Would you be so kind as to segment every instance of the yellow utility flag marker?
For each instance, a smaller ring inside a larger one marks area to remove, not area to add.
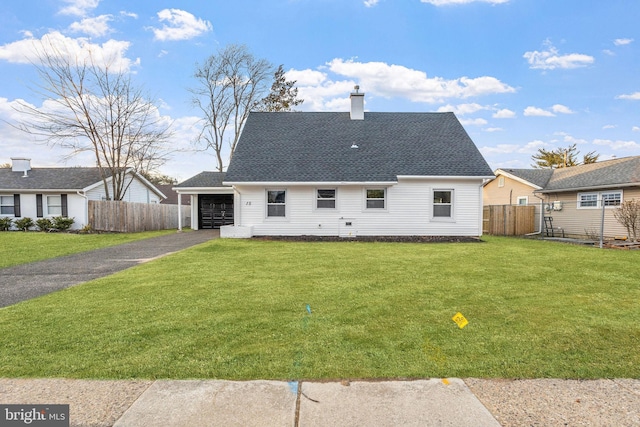
[[[462,315],[463,314],[459,312],[454,315],[452,319],[457,325],[458,325],[460,329],[464,328],[468,323],[468,320]]]

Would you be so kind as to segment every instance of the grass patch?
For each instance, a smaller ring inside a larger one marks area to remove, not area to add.
[[[638,252],[602,250],[541,241],[488,237],[484,243],[434,244],[362,243],[301,243],[266,241],[216,240],[105,278],[0,310],[0,377],[145,378],[301,379],[447,377],[560,378],[640,378],[640,309],[640,265]],[[469,319],[469,325],[460,330],[451,318],[459,310]]]
[[[176,230],[164,230],[136,233],[116,233],[94,234],[23,232],[0,232],[0,268],[62,256],[130,242],[138,240],[172,233]]]

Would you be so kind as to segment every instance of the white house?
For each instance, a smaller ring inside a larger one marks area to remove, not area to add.
[[[44,217],[64,216],[74,218],[72,229],[80,229],[88,223],[88,200],[105,200],[106,196],[102,179],[98,168],[84,167],[56,168],[31,168],[30,159],[20,158],[12,158],[12,168],[0,168],[0,216],[9,216],[14,218],[29,217],[35,220]],[[152,203],[159,203],[165,196],[145,178],[131,170],[126,173],[130,181],[123,200],[131,202]]]
[[[364,113],[364,93],[351,93],[351,111],[347,113],[319,112],[251,112],[246,122],[223,183],[233,189],[234,225],[221,225],[221,237],[242,237],[276,235],[293,236],[307,235],[352,237],[361,236],[480,236],[482,232],[482,183],[495,176],[483,157],[453,113]],[[192,191],[204,191],[206,187],[201,184]]]

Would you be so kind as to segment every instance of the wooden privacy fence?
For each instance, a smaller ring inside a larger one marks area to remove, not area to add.
[[[483,234],[510,236],[524,235],[535,231],[535,206],[507,205],[491,205],[483,207]]]
[[[90,201],[88,203],[88,223],[94,230],[118,232],[133,232],[168,229],[177,229],[179,212],[178,205],[136,203],[120,201]],[[189,224],[190,206],[182,206],[182,225]]]

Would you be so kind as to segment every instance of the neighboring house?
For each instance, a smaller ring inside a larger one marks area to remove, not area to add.
[[[79,229],[88,224],[88,200],[105,200],[105,191],[99,169],[90,167],[48,168],[31,168],[30,159],[12,158],[12,168],[0,168],[0,216],[9,216],[14,218],[29,217],[35,220],[44,217],[62,216],[74,218],[73,229]],[[142,176],[131,171],[127,174],[131,181],[123,199],[125,202],[158,203],[166,196]]]
[[[160,202],[162,204],[178,205],[189,206],[191,203],[191,198],[187,195],[180,195],[180,203],[178,199],[179,195],[173,188],[177,184],[154,184],[156,188],[162,192],[165,196],[167,197]]]
[[[626,236],[626,231],[614,217],[613,212],[625,200],[640,199],[640,156],[635,156],[558,169],[500,169],[496,171],[496,179],[484,186],[484,204],[489,205],[508,203],[507,193],[512,191],[513,197],[510,203],[518,203],[518,197],[528,196],[527,191],[532,192],[534,196],[534,204],[543,201],[545,216],[552,218],[553,227],[561,228],[567,236],[588,236],[599,235],[601,227],[604,227],[604,237]],[[500,187],[500,177],[504,177],[504,186]]]
[[[483,202],[484,206],[495,205],[535,205],[535,213],[533,230],[540,231],[543,227],[543,220],[541,214],[543,210],[541,206],[542,201],[542,197],[534,192],[541,190],[548,181],[554,171],[550,169],[498,169],[494,172],[496,178],[484,184],[483,193]]]
[[[493,176],[490,167],[453,113],[364,113],[364,93],[351,93],[351,112],[341,113],[323,112],[253,112],[249,115],[223,182],[231,186],[234,196],[234,226],[221,227],[222,237],[242,237],[276,235],[300,236],[305,235],[353,237],[358,236],[480,236],[482,232],[482,183]]]
[[[225,176],[225,172],[213,172],[205,171],[171,188],[180,196],[179,205],[181,205],[183,196],[188,196],[191,207],[191,223],[190,225],[192,229],[217,229],[224,225],[229,225],[234,224],[234,189],[229,185],[223,184]],[[179,228],[182,228],[183,224],[179,224]]]

